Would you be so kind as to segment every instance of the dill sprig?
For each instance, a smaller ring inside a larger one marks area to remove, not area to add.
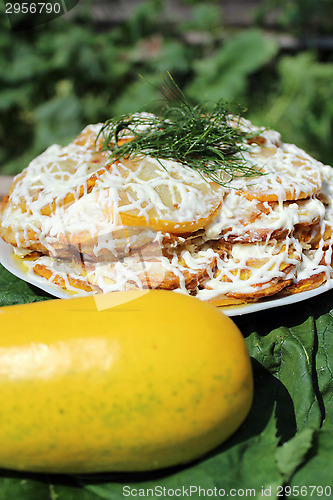
[[[159,116],[148,113],[136,113],[132,115],[123,115],[117,118],[106,121],[99,134],[103,139],[102,149],[110,151],[110,160],[142,156],[149,156],[159,160],[173,160],[179,162],[185,166],[196,170],[203,176],[219,184],[224,185],[237,177],[246,177],[260,175],[255,166],[246,162],[243,157],[242,153],[246,148],[246,139],[248,135],[240,129],[237,119],[234,125],[230,125],[230,114],[227,102],[221,99],[216,103],[211,111],[207,111],[203,105],[191,106],[177,86],[176,91],[171,89],[178,102],[176,106],[171,106],[168,102]]]

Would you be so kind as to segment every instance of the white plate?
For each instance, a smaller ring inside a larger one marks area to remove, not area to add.
[[[11,273],[21,279],[43,290],[55,297],[60,298],[72,298],[81,295],[72,292],[68,292],[51,283],[45,283],[44,279],[37,276],[31,276],[26,273],[20,264],[18,259],[13,258],[14,254],[11,245],[6,243],[0,237],[0,263]],[[313,290],[303,292],[283,298],[270,299],[252,304],[245,304],[240,306],[220,308],[227,316],[238,316],[282,306],[297,303],[316,296],[325,292],[333,288],[333,279],[330,279],[324,284]]]
[[[66,291],[60,288],[56,285],[51,283],[45,283],[45,279],[41,278],[37,276],[31,276],[27,274],[23,267],[20,263],[18,258],[14,258],[15,254],[14,253],[11,245],[4,242],[0,237],[0,263],[10,272],[14,275],[23,280],[37,287],[58,298],[69,298],[75,296],[75,294]]]

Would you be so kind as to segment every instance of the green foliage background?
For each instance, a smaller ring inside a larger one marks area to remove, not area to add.
[[[278,42],[279,29],[289,26],[296,40],[317,36],[322,32],[327,36],[333,33],[333,15],[331,2],[326,0],[282,2],[278,0],[258,1],[259,6],[250,28],[232,31],[223,22],[223,3],[212,0],[181,0],[190,15],[186,20],[165,14],[166,0],[142,0],[128,19],[111,25],[99,25],[93,21],[92,12],[93,4],[88,0],[81,0],[72,17],[61,17],[27,32],[12,32],[4,14],[0,20],[0,174],[18,173],[35,156],[54,143],[67,144],[87,123],[101,122],[114,115],[134,111],[161,97],[158,90],[162,82],[161,75],[169,71],[193,103],[206,99],[215,101],[224,96],[244,106],[249,110],[247,116],[259,125],[270,126],[279,130],[286,142],[294,142],[325,163],[333,164],[333,147],[331,139],[333,116],[333,67],[332,52],[321,52],[305,45],[305,50],[282,51]],[[276,11],[277,24],[274,36],[261,28],[265,19],[272,9]]]

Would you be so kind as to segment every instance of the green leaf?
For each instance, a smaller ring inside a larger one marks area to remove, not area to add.
[[[52,487],[52,492],[53,496],[49,500],[98,500],[98,496],[94,492],[90,492],[89,490],[79,486],[76,484],[70,485],[50,484],[50,490]]]
[[[8,110],[13,107],[20,105],[24,106],[27,100],[32,93],[32,89],[33,85],[25,84],[24,85],[14,88],[11,87],[4,90],[0,93],[0,111]]]
[[[13,473],[9,471],[4,471],[0,478],[0,500],[99,500],[96,495],[83,488],[78,486],[74,480],[68,477],[51,477],[47,475],[29,475],[25,474]]]
[[[277,66],[277,92],[260,102],[260,111],[251,116],[261,125],[269,126],[281,132],[284,141],[296,144],[323,162],[332,163],[332,145],[333,89],[331,84],[333,76],[333,62],[322,62],[317,60],[314,53],[310,51],[306,51],[293,56],[284,56],[279,59]]]
[[[236,99],[244,92],[246,86],[248,75],[258,70],[270,61],[277,52],[277,44],[270,39],[266,39],[258,30],[248,30],[233,37],[228,41],[219,49],[213,52],[211,56],[200,59],[194,62],[195,79],[186,87],[185,92],[188,96],[196,101],[206,99],[216,102],[221,98]]]
[[[274,376],[275,382],[272,392],[277,403],[276,410],[279,434],[282,441],[290,439],[295,433],[308,427],[316,429],[320,427],[322,419],[321,407],[314,382],[316,374],[313,362],[317,343],[316,331],[313,317],[303,305],[283,308],[283,321],[284,325],[274,329],[274,324],[282,324],[278,317],[271,312],[261,313],[260,324],[251,322],[242,328],[245,334],[247,328],[255,330],[246,338],[250,354]],[[295,324],[295,314],[298,319],[299,324]]]
[[[169,72],[172,74],[178,74],[182,72],[186,72],[189,68],[189,62],[188,51],[185,45],[179,41],[173,40],[164,40],[162,44],[161,51],[157,56],[157,58],[151,62],[152,69],[157,71],[159,73],[164,73]]]
[[[280,447],[276,450],[276,459],[278,468],[287,482],[293,474],[302,463],[307,453],[312,446],[314,430],[309,428],[306,428]]]
[[[68,143],[82,130],[81,121],[81,106],[75,95],[70,93],[67,95],[59,95],[48,101],[36,108],[34,112],[35,127],[34,150],[41,152],[47,148],[51,144],[57,143],[64,144]]]
[[[29,479],[17,477],[0,477],[0,500],[47,500],[51,499],[49,492],[50,492],[50,486],[46,483],[40,481]]]
[[[145,74],[144,77],[146,81],[139,78],[127,85],[127,86],[117,101],[112,107],[112,111],[115,116],[132,113],[145,106],[155,100],[160,99],[160,94],[157,87],[160,82],[160,76],[155,74],[149,75]]]
[[[318,339],[316,358],[316,371],[318,375],[318,378],[316,382],[320,395],[320,401],[324,416],[323,429],[333,432],[333,421],[332,417],[333,413],[333,312],[332,308],[327,314],[322,314],[323,308],[331,307],[331,302],[328,301],[328,297],[332,297],[332,294],[325,294],[325,298],[326,300],[319,304],[316,314],[317,319],[316,324]]]
[[[0,306],[4,306],[16,304],[29,303],[44,300],[50,298],[48,294],[38,289],[13,275],[0,265]]]
[[[12,46],[8,51],[4,58],[0,58],[0,69],[1,79],[11,84],[13,84],[28,80],[30,78],[37,78],[43,67],[43,62],[36,53],[32,45],[15,43],[15,39]],[[12,55],[12,59],[10,62],[10,72],[8,69],[8,62],[6,59],[10,53]]]
[[[332,458],[333,430],[323,430],[315,434],[314,445],[307,458],[308,458],[307,462],[294,474],[290,483],[291,487],[296,486],[308,487],[308,495],[304,498],[332,498],[333,492]],[[311,496],[311,486],[315,486],[319,488],[313,491]],[[300,497],[292,494],[289,498],[298,498]],[[326,494],[321,490],[326,488]]]

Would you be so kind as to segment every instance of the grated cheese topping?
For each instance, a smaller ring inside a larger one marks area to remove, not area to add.
[[[49,271],[48,279],[55,282],[60,275],[67,290],[78,291],[75,280],[89,284],[95,293],[132,288],[167,287],[181,293],[192,294],[203,300],[221,299],[225,297],[250,298],[269,290],[278,283],[280,288],[312,279],[323,272],[328,280],[332,276],[333,171],[293,145],[283,143],[279,133],[255,127],[248,120],[241,120],[241,128],[258,134],[242,154],[243,159],[259,171],[255,178],[235,178],[227,187],[218,185],[179,162],[141,157],[110,162],[107,152],[100,151],[93,145],[102,124],[87,126],[75,141],[67,146],[53,145],[32,161],[24,171],[15,178],[9,199],[1,214],[1,235],[12,244],[17,255],[25,255],[35,250],[44,254],[35,261],[28,260],[29,273],[34,274],[36,263]],[[86,265],[78,265],[77,252]],[[79,289],[79,293],[91,293]]]

